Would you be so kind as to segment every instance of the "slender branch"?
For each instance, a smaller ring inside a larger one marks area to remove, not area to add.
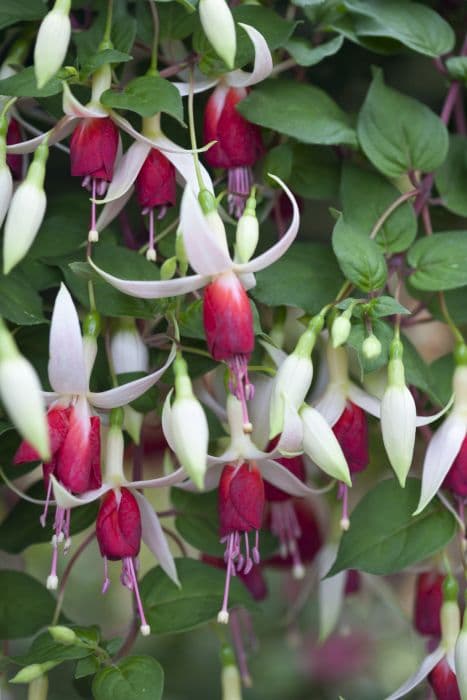
[[[60,614],[64,599],[66,585],[72,570],[76,562],[87,547],[93,540],[95,537],[95,531],[93,530],[83,541],[79,546],[69,562],[61,578],[60,584],[58,592],[56,605],[51,625],[56,625],[59,619]]]
[[[371,231],[369,237],[371,239],[375,239],[379,231],[390,216],[399,206],[405,202],[418,194],[418,190],[414,189],[399,196],[383,213],[376,222]]]
[[[158,55],[158,50],[160,30],[160,26],[159,17],[155,1],[153,0],[149,0],[150,9],[152,17],[153,22],[154,34],[152,46],[151,58],[150,67],[148,73],[154,75],[157,73]]]
[[[438,296],[441,310],[445,320],[451,331],[454,337],[457,342],[464,343],[464,339],[462,334],[453,321],[446,304],[445,296],[443,291],[440,291]]]

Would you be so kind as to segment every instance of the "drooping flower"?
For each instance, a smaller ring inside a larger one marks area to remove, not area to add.
[[[261,132],[258,126],[247,121],[235,107],[247,96],[247,88],[243,87],[235,88],[221,82],[215,89],[207,102],[204,114],[204,143],[217,142],[205,153],[205,160],[211,167],[227,169],[228,173],[228,200],[230,213],[238,218],[242,215],[246,200],[251,190],[253,183],[252,168],[261,156],[263,152]]]
[[[204,286],[208,287],[205,316],[207,337],[217,357],[223,356],[231,371],[232,386],[243,407],[245,430],[251,430],[246,403],[252,392],[247,370],[253,332],[251,311],[244,289],[254,286],[254,273],[270,265],[282,256],[292,243],[298,231],[299,221],[298,207],[290,190],[275,176],[271,176],[281,185],[292,203],[293,217],[286,234],[267,251],[245,263],[236,262],[229,255],[224,225],[214,208],[205,215],[192,189],[187,185],[182,199],[180,227],[182,231],[186,253],[191,266],[196,274],[178,279],[151,281],[125,280],[117,278],[103,271],[90,260],[92,267],[110,284],[126,294],[142,298],[159,298],[189,293]],[[202,201],[208,201],[210,206],[214,200],[208,191],[204,190],[199,194]],[[237,332],[243,334],[239,339],[235,337]]]
[[[166,363],[161,369],[137,380],[110,390],[98,393],[89,391],[89,380],[97,349],[96,338],[86,334],[82,339],[77,311],[66,287],[62,283],[54,305],[50,332],[48,373],[53,392],[44,392],[43,396],[50,407],[48,414],[49,434],[51,446],[51,460],[44,465],[47,493],[45,508],[41,521],[44,526],[54,478],[66,492],[80,494],[91,489],[99,488],[101,484],[100,465],[100,440],[99,417],[93,414],[93,409],[105,411],[124,405],[136,399],[157,382],[174,358],[174,351],[170,354]],[[56,511],[53,545],[54,549],[51,573],[48,582],[49,588],[55,588],[57,584],[56,566],[58,542],[64,540],[69,545],[70,514],[67,507],[63,507],[59,504]],[[22,443],[15,457],[15,463],[39,459],[36,450],[26,443]]]
[[[456,675],[451,668],[446,657],[440,660],[428,676],[428,681],[434,693],[437,700],[462,700],[457,680]]]

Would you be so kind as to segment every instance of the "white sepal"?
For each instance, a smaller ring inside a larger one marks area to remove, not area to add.
[[[266,79],[270,74],[273,68],[273,63],[272,56],[267,43],[262,34],[256,28],[244,23],[238,23],[248,35],[254,47],[255,55],[253,69],[251,73],[241,70],[236,70],[229,73],[225,76],[225,81],[230,87],[239,88],[249,87]]]
[[[22,260],[29,250],[40,228],[46,209],[46,195],[44,190],[26,179],[19,186],[12,198],[5,225],[3,249],[4,263],[4,273],[8,274],[14,266]]]
[[[5,217],[9,208],[13,192],[13,180],[11,172],[8,166],[5,163],[0,170],[0,228],[2,225]]]
[[[240,675],[237,666],[231,664],[223,666],[221,674],[222,694],[222,700],[242,700],[242,687]]]
[[[424,658],[420,667],[408,680],[393,693],[385,699],[387,700],[397,700],[407,695],[425,679],[439,662],[445,655],[444,649],[440,646],[433,652]]]
[[[174,450],[182,466],[199,489],[203,488],[205,475],[207,467],[207,456],[209,437],[208,423],[200,402],[194,397],[183,397],[175,399],[173,406],[170,406],[170,393],[164,405],[164,409],[169,426],[170,434],[166,436],[169,444],[173,444]]]
[[[68,47],[71,34],[71,24],[68,13],[54,8],[45,16],[41,23],[37,36],[34,52],[34,67],[38,87],[41,88],[54,76],[61,67],[65,58]]]
[[[416,428],[416,407],[412,395],[406,386],[399,386],[389,385],[384,393],[381,405],[381,425],[383,440],[388,458],[397,476],[401,486],[405,486],[406,479],[412,462],[414,449]]]
[[[236,50],[236,35],[235,24],[230,9],[225,0],[200,0],[199,5],[199,13],[202,27],[209,41],[216,52],[231,70],[234,66]]]
[[[462,700],[467,700],[467,630],[462,629],[457,639],[455,647],[455,669],[459,691]]]
[[[343,571],[331,577],[325,578],[326,575],[335,561],[337,553],[337,545],[332,543],[325,546],[320,552],[318,556],[318,563],[319,585],[318,591],[319,609],[319,640],[322,644],[327,639],[334,630],[338,622],[344,600],[347,571]]]
[[[50,383],[55,392],[59,394],[80,394],[86,392],[88,383],[83,344],[78,315],[70,294],[62,282],[54,304],[49,341],[49,355],[48,374]]]
[[[122,374],[134,372],[147,372],[149,363],[149,354],[148,349],[135,326],[128,326],[121,325],[112,335],[110,345],[110,349],[113,366],[116,374]]]
[[[349,469],[346,460],[339,443],[334,433],[325,419],[317,410],[309,406],[304,406],[300,412],[303,423],[303,450],[317,466],[330,476],[351,486],[351,479]]]

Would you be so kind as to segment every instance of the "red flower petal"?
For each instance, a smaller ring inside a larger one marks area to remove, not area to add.
[[[114,165],[117,153],[119,135],[117,127],[110,118],[86,118],[79,122],[72,135],[70,145],[71,176],[87,176],[108,181],[112,179]]]
[[[119,502],[114,491],[109,492],[104,498],[99,511],[96,523],[96,534],[102,556],[106,557],[111,560],[118,560],[127,557],[135,557],[139,552],[142,532],[140,511],[136,499],[128,489],[122,488],[120,492],[120,498]]]
[[[364,470],[368,465],[369,460],[368,447],[368,430],[366,416],[362,408],[348,401],[345,409],[338,421],[332,428],[339,442],[346,459],[349,466],[350,473],[355,473]]]
[[[443,594],[442,587],[444,576],[435,571],[421,573],[417,578],[415,599],[414,618],[414,628],[422,635],[441,637],[440,613],[443,600]]]
[[[57,465],[57,477],[65,487],[75,494],[80,494],[92,488],[91,484],[100,483],[100,478],[95,477],[100,464],[100,442],[99,419],[95,420],[86,416],[80,416],[74,406],[71,410],[69,429],[61,449],[58,454]]]
[[[437,700],[461,700],[456,677],[450,668],[446,658],[443,658],[435,667],[428,677],[428,680],[436,696]]]
[[[221,537],[236,531],[241,532],[248,532],[261,529],[264,505],[264,486],[260,471],[257,466],[244,463],[239,468],[231,465],[226,465],[222,473],[219,488],[219,510]]]
[[[443,487],[447,488],[457,495],[463,498],[467,498],[467,438],[465,438],[462,444],[461,448],[448,473],[443,483]]]
[[[175,169],[168,159],[158,150],[152,149],[144,162],[135,182],[135,188],[139,203],[142,208],[153,208],[159,206],[173,206],[176,201],[176,192]]]
[[[49,410],[47,414],[51,455],[54,456],[61,447],[65,439],[69,426],[70,408],[57,407]],[[39,461],[40,457],[35,449],[27,442],[23,441],[17,451],[13,460],[15,464],[33,461]]]
[[[23,171],[23,156],[19,154],[7,154],[6,161],[7,159],[7,164],[11,171],[14,178],[18,180],[22,179]],[[20,126],[18,122],[15,119],[11,118],[8,125],[7,135],[6,140],[8,145],[13,145],[22,141],[22,136]]]

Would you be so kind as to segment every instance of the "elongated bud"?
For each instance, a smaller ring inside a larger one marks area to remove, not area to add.
[[[381,343],[377,337],[373,334],[371,334],[367,337],[366,337],[362,344],[362,352],[365,358],[369,360],[375,359],[380,356],[382,349]]]
[[[233,651],[229,645],[225,644],[222,648],[221,652],[222,670],[221,674],[222,694],[222,700],[242,700],[241,681],[240,675],[235,661],[235,657]]]
[[[3,250],[4,258],[4,274],[8,274],[15,265],[20,262],[27,253],[33,242],[42,223],[46,207],[46,196],[43,186],[45,175],[45,167],[48,156],[48,146],[43,142],[36,150],[33,161],[29,167],[25,180],[21,183],[12,198],[5,225]]]
[[[175,274],[177,266],[177,257],[173,256],[175,257],[168,258],[163,264],[160,269],[160,280],[168,280],[173,278]]]
[[[256,216],[256,206],[255,189],[254,187],[246,203],[244,211],[237,224],[236,235],[236,244],[235,248],[236,258],[240,263],[248,262],[251,258],[255,251],[259,240],[259,227],[258,220]]]
[[[308,329],[303,333],[298,342],[295,349],[280,366],[274,380],[270,408],[270,440],[283,431],[285,407],[286,402],[298,410],[304,401],[311,385],[313,374],[313,366],[311,358],[311,354],[323,324],[322,316],[316,316],[310,323]]]
[[[55,641],[62,644],[66,646],[74,644],[78,641],[78,637],[74,631],[68,627],[59,625],[48,627],[48,630],[50,634]]]
[[[48,692],[48,677],[44,674],[30,683],[28,691],[28,700],[47,700]]]
[[[452,574],[448,574],[443,584],[443,602],[440,614],[442,638],[441,636],[441,643],[447,652],[453,652],[460,630],[460,612],[458,602],[458,595],[459,587],[457,581]]]
[[[49,661],[40,664],[38,663],[26,666],[17,673],[10,681],[10,683],[30,683],[38,679],[50,670],[60,663],[60,661]]]
[[[48,428],[40,384],[36,373],[32,366],[19,352],[13,338],[0,318],[0,397],[7,412],[12,422],[24,440],[34,447],[44,461],[49,459],[50,452]]]
[[[467,700],[467,614],[464,610],[464,614],[462,628],[458,636],[455,647],[455,665],[457,681],[460,694],[462,700]]]
[[[123,427],[136,445],[140,445],[142,427],[144,420],[144,415],[128,405],[124,407],[124,420]]]
[[[116,374],[123,374],[133,372],[147,372],[149,367],[149,354],[147,346],[143,341],[135,323],[134,319],[126,318],[119,322],[112,334],[111,339],[110,348],[113,366]]]
[[[107,435],[107,439],[105,457],[105,479],[107,483],[117,487],[122,485],[125,481],[123,469],[124,451],[124,439],[122,429],[124,417],[124,412],[122,408],[115,408],[111,410],[110,419],[110,427]]]
[[[204,31],[209,41],[216,52],[226,64],[229,69],[233,69],[234,65],[236,50],[236,34],[234,21],[230,10],[225,0],[200,0],[199,7],[200,20]]]
[[[381,425],[383,440],[387,455],[402,487],[404,487],[413,457],[416,429],[416,407],[413,397],[405,383],[405,377],[404,366],[402,361],[403,347],[399,339],[394,339],[391,344],[390,351],[390,358],[388,366],[388,384],[383,395],[381,406]]]
[[[6,153],[6,142],[8,127],[7,117],[3,116],[0,119],[0,227],[1,227],[11,202],[13,190],[13,177],[10,169],[7,164]]]
[[[303,424],[303,450],[317,466],[330,476],[350,486],[352,485],[349,468],[346,460],[339,443],[333,431],[323,416],[315,409],[309,406],[304,406],[300,412]]]
[[[350,317],[352,312],[351,309],[347,309],[344,313],[334,319],[331,328],[331,334],[332,344],[335,349],[346,343],[349,337],[351,330],[351,326]]]
[[[175,249],[176,255],[178,262],[181,276],[185,276],[188,269],[189,260],[187,256],[182,233],[180,230],[177,230],[175,245]]]
[[[34,51],[34,66],[38,87],[41,88],[53,77],[62,66],[68,47],[71,34],[71,24],[69,14],[72,0],[56,0],[53,8],[42,20],[38,33]]]
[[[186,363],[179,355],[174,362],[175,386],[175,400],[171,409],[170,429],[174,440],[176,453],[182,465],[197,486],[202,490],[204,483],[204,477],[207,467],[207,453],[209,437],[208,423],[203,408],[193,393],[191,381],[188,375]]]

